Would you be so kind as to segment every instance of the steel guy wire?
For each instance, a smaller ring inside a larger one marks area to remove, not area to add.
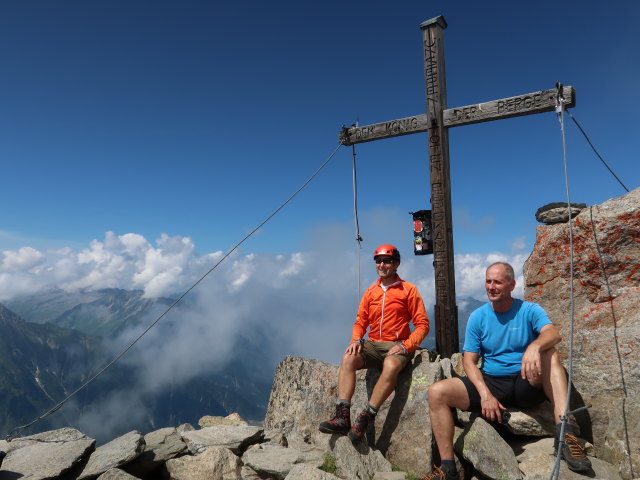
[[[564,105],[565,101],[560,94],[557,99],[556,111],[560,125],[561,130],[565,184],[567,204],[569,231],[570,269],[570,322],[569,345],[567,399],[564,412],[561,418],[561,426],[559,434],[557,454],[551,476],[551,480],[557,479],[559,476],[560,460],[562,453],[564,442],[564,433],[570,410],[572,375],[573,351],[574,329],[574,259],[573,236],[573,223],[571,211],[571,206],[566,146],[564,115],[563,114],[565,110]],[[557,90],[561,93],[561,85]]]
[[[356,158],[355,143],[352,146],[352,170],[353,192],[353,203],[356,240],[357,244],[356,250],[357,266],[357,293],[356,306],[360,300],[361,286],[361,252],[363,239],[360,234],[357,200],[357,179]]]
[[[586,133],[583,129],[569,110],[565,110],[576,125],[587,141],[595,153],[609,171],[625,190],[629,193],[629,190],[622,182],[609,166],[597,150],[591,141]]]

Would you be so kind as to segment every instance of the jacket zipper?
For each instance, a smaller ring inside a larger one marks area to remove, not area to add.
[[[382,342],[383,338],[382,332],[383,332],[382,328],[384,317],[384,312],[386,300],[386,290],[384,290],[383,293],[383,299],[381,312],[380,325],[380,330],[379,337]]]

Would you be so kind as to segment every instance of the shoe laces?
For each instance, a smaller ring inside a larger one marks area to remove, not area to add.
[[[585,458],[586,456],[584,452],[584,447],[579,443],[578,438],[571,434],[567,433],[565,435],[565,445],[567,446],[572,457],[579,458]]]
[[[369,423],[374,417],[374,415],[366,409],[360,413],[357,418],[354,427],[356,429],[359,431],[365,430]]]
[[[434,465],[433,472],[426,476],[419,477],[417,480],[446,480],[446,475],[444,471],[440,468]]]
[[[349,418],[350,411],[350,407],[344,404],[339,404],[337,407],[333,417],[332,417],[330,421],[334,422],[338,420],[345,419]]]

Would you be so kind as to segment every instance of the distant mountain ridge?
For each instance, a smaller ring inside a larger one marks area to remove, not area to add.
[[[8,307],[0,306],[0,434],[36,418],[66,397],[114,357],[113,350],[105,345],[105,338],[115,336],[127,328],[149,323],[165,310],[173,299],[143,299],[141,291],[128,291],[116,289],[105,289],[96,291],[87,290],[71,293],[59,290],[21,297],[5,303],[40,323],[26,321]],[[167,372],[171,381],[167,387],[141,396],[142,407],[148,412],[144,419],[131,422],[129,429],[150,430],[159,425],[193,423],[204,414],[221,415],[237,412],[249,420],[261,420],[265,414],[274,369],[268,364],[252,365],[253,357],[240,355],[227,361],[223,369],[194,376],[189,379],[174,378]],[[139,377],[141,370],[126,364],[116,363],[78,396],[45,421],[38,422],[28,433],[35,433],[62,426],[77,426],[87,408],[95,407],[111,395],[118,396],[137,389],[143,379]],[[115,434],[105,426],[105,431],[89,432],[99,440]],[[257,352],[262,346],[253,339],[243,339],[243,343]],[[103,338],[86,333],[106,333]],[[58,325],[73,325],[73,329]],[[189,308],[188,301],[182,308]]]
[[[11,429],[38,416],[80,385],[86,378],[86,366],[98,363],[101,357],[100,338],[85,335],[78,331],[57,327],[51,324],[41,325],[27,322],[0,304],[0,392],[0,419],[4,419],[0,429]],[[60,422],[45,420],[42,428],[56,426]]]
[[[84,289],[74,292],[56,289],[41,293],[17,297],[4,304],[27,321],[37,323],[51,323],[58,326],[76,329],[86,334],[107,337],[114,336],[126,328],[138,325],[155,314],[159,314],[175,301],[164,297],[151,299],[143,297],[143,290],[128,291],[114,288],[94,290]]]

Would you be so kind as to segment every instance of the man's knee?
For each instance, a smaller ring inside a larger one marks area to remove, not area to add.
[[[458,378],[451,378],[436,382],[428,387],[427,396],[428,402],[430,406],[439,406],[454,407],[463,410],[467,410],[470,406],[469,394],[463,381]]]
[[[549,370],[560,369],[564,369],[563,365],[562,365],[558,351],[554,348],[551,348],[541,353],[541,361],[543,370],[547,369]]]
[[[389,376],[397,377],[404,367],[405,366],[400,359],[395,356],[391,356],[385,358],[383,362],[382,371],[383,374]]]
[[[550,361],[554,356],[557,357],[557,350],[553,347],[541,352],[540,351],[541,359],[544,360]]]
[[[341,368],[347,371],[355,371],[362,368],[364,365],[364,358],[360,355],[351,355],[345,354],[342,359]]]
[[[446,379],[434,383],[428,387],[427,394],[429,403],[448,403],[447,399],[449,398],[452,391],[452,387],[451,382],[448,381],[452,379]]]

